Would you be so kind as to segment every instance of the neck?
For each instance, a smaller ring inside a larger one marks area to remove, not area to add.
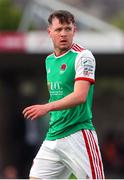
[[[72,48],[70,47],[66,49],[55,49],[54,54],[55,52],[55,56],[59,56],[65,53]]]

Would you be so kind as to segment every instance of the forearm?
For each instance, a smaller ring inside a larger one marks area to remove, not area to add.
[[[77,105],[85,102],[86,100],[87,95],[89,87],[89,83],[87,82],[77,82],[76,84],[75,82],[74,92],[73,92],[70,94],[59,100],[45,104],[41,105],[33,105],[28,107],[23,110],[23,113],[25,118],[33,120],[39,117],[41,117],[45,115],[49,112],[51,111],[55,111],[59,110],[68,109]]]
[[[87,81],[77,81],[79,82],[75,82],[74,91],[70,94],[59,100],[52,102],[48,103],[47,105],[48,111],[53,111],[67,109],[83,103],[86,101],[88,90],[89,92],[90,83]]]
[[[80,95],[81,94],[72,93],[63,98],[59,100],[52,102],[48,103],[47,106],[49,110],[50,111],[61,110],[70,108],[85,102],[85,98],[84,100]]]

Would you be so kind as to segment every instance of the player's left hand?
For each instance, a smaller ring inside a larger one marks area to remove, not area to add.
[[[24,109],[22,113],[23,113],[24,117],[27,119],[33,120],[39,117],[46,115],[48,112],[46,105],[34,105],[30,106]]]

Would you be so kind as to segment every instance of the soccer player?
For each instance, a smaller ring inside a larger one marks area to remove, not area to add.
[[[63,10],[59,10],[54,12],[49,16],[48,21],[49,22],[48,29],[48,33],[53,42],[54,50],[52,54],[47,56],[46,61],[47,82],[50,95],[50,99],[48,103],[44,104],[33,105],[28,107],[23,110],[24,117],[28,119],[33,120],[46,114],[50,112],[50,119],[48,132],[45,139],[34,160],[33,165],[30,172],[30,178],[49,179],[68,179],[72,172],[78,179],[86,178],[95,179],[103,179],[104,175],[102,161],[98,143],[97,136],[95,129],[92,122],[92,103],[94,86],[95,78],[95,59],[91,52],[80,45],[73,42],[73,38],[76,30],[75,20],[73,14],[67,11]]]

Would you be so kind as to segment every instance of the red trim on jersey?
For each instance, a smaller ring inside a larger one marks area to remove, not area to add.
[[[55,52],[53,52],[56,57],[58,57],[65,54],[70,50],[68,49],[67,51],[63,52],[58,55],[57,56]]]
[[[72,47],[73,50],[80,52],[86,49],[77,44],[73,44]]]
[[[78,51],[76,47],[72,47],[73,50]]]
[[[71,49],[76,50],[74,51],[80,52],[86,49],[77,44],[73,43],[71,47],[71,48],[64,52],[63,52],[57,56],[56,56],[55,52],[54,52],[49,55],[53,54],[57,57],[58,57],[64,54],[70,50]]]
[[[95,80],[90,78],[82,77],[77,77],[79,78],[75,78],[75,81],[83,80],[88,81],[92,84],[96,83],[95,82]]]
[[[55,53],[53,52],[49,54],[47,55],[49,56],[53,54]]]
[[[82,47],[77,44],[74,45],[81,51],[85,49],[85,48]]]
[[[93,159],[91,149],[90,145],[91,146],[88,140],[88,139],[87,135],[86,130],[82,130],[82,132],[84,139],[87,151],[89,159],[91,169],[92,175],[92,179],[96,179],[95,168],[94,169]]]

